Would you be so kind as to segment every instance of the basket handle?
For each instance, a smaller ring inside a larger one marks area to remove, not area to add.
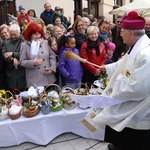
[[[73,89],[76,85],[80,84],[85,86],[85,89],[86,87],[89,91],[89,88],[87,84],[88,83],[77,83],[73,85]]]
[[[4,91],[7,93],[9,93],[14,99],[14,95],[12,94],[13,93],[8,90]]]
[[[15,89],[11,92],[14,93],[16,91],[20,93],[22,92],[20,90],[16,88],[17,89]]]
[[[63,92],[63,89],[68,89],[75,94],[75,92],[71,87],[67,86],[63,86],[62,89]]]
[[[61,92],[61,88],[56,84],[49,84],[49,86],[48,84],[44,90],[45,95],[46,93],[47,88],[51,86],[55,86],[58,87],[59,93]]]
[[[32,98],[30,95],[29,100],[29,106],[30,108]]]
[[[44,94],[40,96],[40,102],[41,102],[43,97],[46,96],[47,100],[48,98],[47,94]]]

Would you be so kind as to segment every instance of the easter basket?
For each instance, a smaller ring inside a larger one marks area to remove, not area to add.
[[[18,89],[14,89],[16,90],[12,91],[12,94],[13,92],[16,97],[16,99],[14,99],[11,103],[10,108],[8,110],[8,114],[9,118],[13,120],[17,119],[21,116],[22,106],[22,98],[18,95],[20,91]]]
[[[67,110],[70,110],[76,107],[77,104],[76,101],[72,100],[68,94],[75,94],[75,92],[72,88],[68,86],[64,86],[63,88],[62,86],[62,93],[60,97],[63,102],[63,108]]]
[[[74,83],[73,89],[75,89],[74,91],[76,95],[89,95],[89,88],[87,84],[85,83],[79,83],[75,84]],[[75,90],[76,85],[79,84],[81,84],[81,88],[77,88]]]
[[[103,93],[103,89],[101,88],[101,86],[98,85],[95,85],[95,82],[97,83],[97,82],[100,83],[100,81],[99,80],[94,81],[94,83],[92,84],[90,89],[89,92],[91,95],[101,95]],[[94,85],[93,84],[94,84]]]
[[[58,111],[62,110],[63,106],[63,103],[61,99],[60,98],[61,92],[61,88],[56,84],[50,84],[45,88],[44,93],[48,95],[48,97],[50,100],[51,104],[50,105],[51,111],[55,112]]]
[[[87,84],[88,83],[80,83],[81,84],[81,88],[78,88],[73,91],[75,91],[75,95],[79,95],[82,100],[82,96],[85,95],[90,95],[90,90]],[[87,109],[88,107],[86,105],[79,103],[78,104],[79,108],[83,109]],[[80,84],[78,83],[74,85],[74,87],[78,84]]]
[[[26,117],[28,118],[33,117],[37,115],[39,113],[40,109],[38,105],[39,104],[33,104],[32,101],[32,97],[29,97],[28,102],[24,103],[22,114]]]
[[[32,101],[36,101],[34,102],[37,103],[40,101],[40,96],[43,94],[44,88],[43,86],[43,91],[39,90],[39,87],[35,84],[34,83],[30,84],[30,86],[28,88],[28,90],[26,90],[20,93],[21,98],[22,96],[22,102],[24,106],[24,103],[28,103],[29,99],[29,97],[32,97]]]
[[[15,114],[11,114],[10,111],[10,109],[8,109],[8,117],[13,120],[15,120],[19,118],[20,118],[21,114],[21,108],[19,112]]]
[[[51,109],[50,108],[50,100],[47,95],[48,94],[43,94],[42,96],[41,94],[40,101],[40,106],[42,114],[46,115],[49,114]]]

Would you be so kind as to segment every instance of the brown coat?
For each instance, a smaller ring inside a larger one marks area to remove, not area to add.
[[[42,64],[38,66],[34,66],[33,59],[31,57],[30,50],[31,46],[31,42],[26,42],[28,41],[23,42],[21,46],[20,59],[20,65],[25,67],[27,84],[29,86],[33,83],[37,85],[38,86],[45,86],[49,84],[56,82],[55,73],[53,73],[48,76],[44,76],[43,73],[45,72],[45,68],[48,67],[55,72],[56,72],[56,59],[55,54],[51,49],[49,46],[47,41],[43,39],[41,39],[40,42],[40,44],[38,52],[38,58],[42,58],[43,59],[43,63]]]

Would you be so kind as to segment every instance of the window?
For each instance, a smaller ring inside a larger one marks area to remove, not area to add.
[[[88,14],[88,1],[87,0],[83,0],[82,3],[83,9],[82,7],[83,16],[87,16]]]
[[[116,4],[119,6],[122,6],[123,4],[122,0],[116,0]]]

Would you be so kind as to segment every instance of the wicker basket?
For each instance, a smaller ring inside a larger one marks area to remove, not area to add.
[[[9,113],[9,108],[8,110],[8,115],[10,119],[14,120],[20,118],[21,114],[21,111],[18,113],[14,115],[13,115]]]
[[[82,95],[80,96],[85,95],[89,95],[90,94],[90,90],[87,84],[88,83],[81,83],[81,88],[77,89],[75,89],[75,94],[78,95]],[[84,109],[90,108],[88,107],[83,105],[85,104],[78,103],[79,108]],[[78,84],[78,83],[77,82],[77,84]],[[76,85],[76,84],[75,83],[75,85]]]
[[[88,95],[89,93],[89,88],[87,84],[85,83],[80,83],[81,84],[81,88],[75,89],[74,91],[76,95]],[[78,84],[80,84],[78,83],[74,85],[73,88]],[[80,90],[81,90],[81,91],[80,92]]]
[[[59,93],[59,101],[60,99],[59,105],[57,102],[56,106],[53,106],[53,101],[51,97],[49,97],[51,101],[51,107],[50,105],[51,111],[53,111],[54,112],[62,110],[63,106],[63,103],[61,99],[60,98],[61,92],[61,88],[56,84],[50,84],[45,88],[44,92],[45,94],[49,94],[47,93],[50,92],[52,90],[57,91],[58,95]],[[57,90],[56,89],[57,87]]]
[[[71,100],[71,99],[68,94],[75,94],[75,92],[72,88],[68,86],[64,86],[63,88],[62,86],[62,93],[61,98],[63,102],[63,108],[67,110],[70,110],[76,107],[77,104],[76,101]]]
[[[36,116],[39,112],[40,110],[39,106],[34,106],[37,107],[33,110],[28,109],[24,110],[23,108],[22,114],[26,117],[28,118]],[[32,97],[29,97],[28,101],[29,103],[29,108],[31,105],[31,101]]]
[[[39,92],[38,88],[36,84],[32,83],[33,84],[29,84],[31,85],[26,88],[28,89],[32,86],[36,89],[37,93],[37,97],[32,97],[33,100],[39,102],[40,102],[40,96],[41,96]],[[29,96],[27,97],[22,97],[22,102],[24,106],[24,102],[25,103],[29,101]]]

